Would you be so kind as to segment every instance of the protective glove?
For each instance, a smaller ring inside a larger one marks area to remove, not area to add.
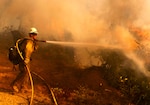
[[[24,62],[25,66],[26,65],[28,64],[30,60],[29,59],[25,59]]]

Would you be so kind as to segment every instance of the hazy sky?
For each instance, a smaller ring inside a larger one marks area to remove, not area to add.
[[[110,28],[115,28],[117,25],[125,27],[129,24],[142,24],[144,25],[148,23],[150,19],[149,19],[147,15],[149,11],[149,4],[148,6],[149,1],[147,0],[127,0],[123,1],[119,0],[62,0],[64,1],[58,0],[1,0],[0,3],[0,25],[1,27],[13,25],[13,26],[16,30],[20,26],[24,29],[29,30],[27,29],[33,26],[37,28],[41,34],[42,35],[56,34],[59,39],[59,37],[61,38],[64,33],[64,31],[68,31],[71,32],[75,40],[82,40],[80,41],[89,40],[94,40],[100,37],[104,37],[109,34],[110,34]]]
[[[137,45],[135,36],[129,31],[129,27],[132,26],[143,28],[150,29],[150,9],[149,4],[150,6],[150,0],[0,0],[0,30],[3,30],[3,27],[12,25],[14,29],[25,30],[26,33],[28,33],[30,27],[35,27],[38,29],[40,38],[44,38],[48,40],[49,36],[53,36],[56,40],[64,40],[64,36],[66,32],[70,33],[73,40],[80,42],[91,42],[98,43],[102,45],[107,44],[118,46],[122,48],[129,58],[138,58],[133,53],[132,55],[134,49]],[[87,57],[82,56],[87,55],[84,50],[83,53],[79,53],[78,56],[83,57],[83,61],[87,61]],[[137,59],[133,59],[134,60],[138,61]],[[144,67],[139,67],[142,68]]]

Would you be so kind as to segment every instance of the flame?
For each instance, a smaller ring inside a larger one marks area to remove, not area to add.
[[[136,38],[137,37],[140,38],[138,39],[142,41],[145,40],[150,40],[149,34],[150,36],[150,30],[147,29],[147,30],[140,27],[136,27],[133,26],[129,27],[130,32],[134,34]]]

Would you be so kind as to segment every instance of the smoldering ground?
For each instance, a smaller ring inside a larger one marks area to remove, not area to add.
[[[129,27],[133,26],[137,26],[141,28],[149,28],[150,19],[147,18],[146,14],[148,14],[149,6],[148,8],[149,0],[128,0],[124,1],[116,0],[75,0],[62,0],[64,1],[58,0],[0,0],[0,27],[3,32],[3,28],[8,26],[12,26],[12,30],[18,30],[23,31],[27,34],[29,28],[34,26],[38,29],[39,33],[39,39],[51,40],[52,36],[55,40],[79,42],[94,43],[102,45],[111,45],[116,46],[125,53],[126,56],[134,61],[137,66],[142,73],[147,74],[147,70],[144,65],[145,60],[138,57],[135,53],[135,49],[140,45],[136,43],[137,40],[134,34],[129,31]],[[97,65],[100,59],[95,57],[91,59],[89,61],[89,53],[85,49],[81,48],[76,48],[75,52],[76,60],[84,67],[91,66],[91,61],[92,59],[93,65]],[[97,51],[97,48],[87,47],[88,51],[93,52]],[[70,33],[67,37],[66,33]]]

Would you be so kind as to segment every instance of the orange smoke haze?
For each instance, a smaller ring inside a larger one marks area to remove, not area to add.
[[[101,42],[101,40],[106,39],[111,36],[111,32],[115,29],[116,25],[118,25],[122,27],[124,27],[129,23],[133,23],[138,17],[139,11],[142,7],[141,0],[129,0],[125,1],[115,0],[113,2],[110,0],[77,0],[79,1],[73,0],[62,0],[64,1],[58,0],[30,0],[32,1],[26,0],[2,0],[1,2],[0,0],[1,8],[1,19],[0,26],[2,27],[12,25],[15,29],[19,29],[20,28],[26,30],[27,32],[29,28],[33,26],[38,28],[39,32],[40,32],[41,36],[45,37],[53,34],[57,35],[56,38],[63,37],[64,31],[69,31],[73,36],[74,40],[83,41],[94,41]]]
[[[127,52],[134,53],[134,51],[138,46],[137,42],[137,38],[130,30],[128,26],[133,25],[137,27],[150,29],[150,19],[147,15],[150,9],[149,6],[150,2],[147,0],[0,0],[0,30],[3,31],[3,27],[8,26],[13,26],[13,29],[18,30],[23,30],[28,33],[29,28],[34,26],[38,29],[39,33],[39,38],[43,38],[48,40],[49,36],[53,36],[56,40],[64,40],[64,35],[66,31],[70,33],[73,40],[79,42],[92,42],[102,44],[109,44],[122,47],[122,49],[127,55]],[[85,51],[77,54],[81,59],[85,55],[87,55]],[[85,56],[84,59],[87,59]],[[88,65],[88,60],[83,61],[87,61]],[[85,62],[84,63],[86,66]]]

